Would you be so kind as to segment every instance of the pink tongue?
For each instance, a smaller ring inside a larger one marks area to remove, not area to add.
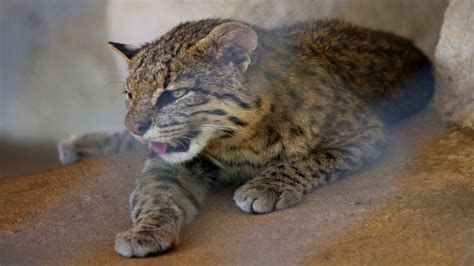
[[[154,152],[158,154],[165,154],[168,149],[170,145],[168,143],[156,142],[151,142],[151,147]]]

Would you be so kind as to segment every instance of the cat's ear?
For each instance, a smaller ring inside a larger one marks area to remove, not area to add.
[[[114,50],[117,52],[128,61],[130,60],[139,52],[140,48],[140,47],[132,45],[119,43],[112,42],[108,42],[109,46]]]
[[[223,60],[226,62],[231,62],[235,64],[240,68],[242,72],[245,72],[254,58],[253,56],[258,44],[258,37],[255,31],[251,27],[238,22],[226,22],[214,28],[207,37],[201,41],[214,47],[213,52],[218,60]]]

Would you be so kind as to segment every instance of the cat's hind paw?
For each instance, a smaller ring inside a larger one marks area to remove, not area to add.
[[[118,254],[125,257],[145,257],[160,254],[173,249],[176,245],[178,240],[177,238],[177,234],[164,229],[156,229],[152,230],[146,229],[133,229],[120,233],[117,235],[115,243],[115,249]]]
[[[59,154],[59,159],[61,163],[66,165],[74,163],[80,161],[84,155],[77,149],[76,145],[83,136],[83,134],[75,134],[77,135],[72,135],[70,138],[63,140],[57,145],[57,149]]]
[[[60,161],[64,164],[71,164],[95,155],[104,155],[114,153],[120,143],[121,139],[119,134],[113,134],[105,132],[90,132],[88,133],[77,133],[70,136],[69,138],[62,141],[57,145]]]

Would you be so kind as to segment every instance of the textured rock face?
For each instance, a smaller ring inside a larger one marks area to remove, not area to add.
[[[428,55],[432,55],[437,41],[447,0],[245,0],[206,0],[192,1],[158,0],[127,1],[47,0],[35,1],[0,0],[0,19],[1,29],[0,46],[5,53],[0,53],[0,142],[2,137],[16,141],[55,141],[77,131],[97,130],[121,125],[125,110],[121,95],[123,81],[127,73],[124,67],[117,71],[118,57],[115,62],[113,53],[106,45],[107,41],[112,40],[121,42],[140,43],[152,40],[180,22],[209,17],[231,17],[243,20],[265,27],[270,27],[305,20],[329,17],[337,17],[361,25],[397,33],[413,40]]]
[[[442,115],[447,119],[464,127],[474,128],[474,15],[474,1],[470,0],[452,0],[445,14],[445,18],[435,56],[436,81],[437,85],[435,99],[436,106]]]
[[[222,0],[212,1],[178,1],[159,0],[138,2],[111,1],[107,8],[107,21],[111,38],[119,41],[142,42],[148,41],[162,34],[180,22],[209,17],[231,17],[268,28],[303,21],[325,18],[338,18],[366,27],[393,32],[411,39],[429,56],[433,54],[439,35],[439,31],[443,21],[442,17],[449,1],[445,0],[396,0],[300,0],[240,0],[226,1]]]

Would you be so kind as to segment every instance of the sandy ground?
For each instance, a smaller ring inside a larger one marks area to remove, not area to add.
[[[184,228],[180,244],[176,250],[157,257],[142,259],[128,259],[120,257],[113,252],[114,234],[129,227],[127,199],[142,165],[144,153],[125,154],[88,160],[78,164],[31,176],[0,179],[0,265],[21,264],[27,265],[40,264],[101,264],[218,265],[426,265],[474,265],[474,132],[444,126],[430,110],[397,125],[391,129],[389,146],[384,156],[378,162],[354,175],[315,191],[304,198],[303,202],[293,208],[265,215],[252,215],[241,213],[232,201],[233,188],[225,188],[213,194],[193,224]]]
[[[56,145],[52,143],[36,144],[38,143],[16,143],[0,139],[0,180],[7,178],[12,178],[35,174],[60,167],[61,165],[57,157]]]

